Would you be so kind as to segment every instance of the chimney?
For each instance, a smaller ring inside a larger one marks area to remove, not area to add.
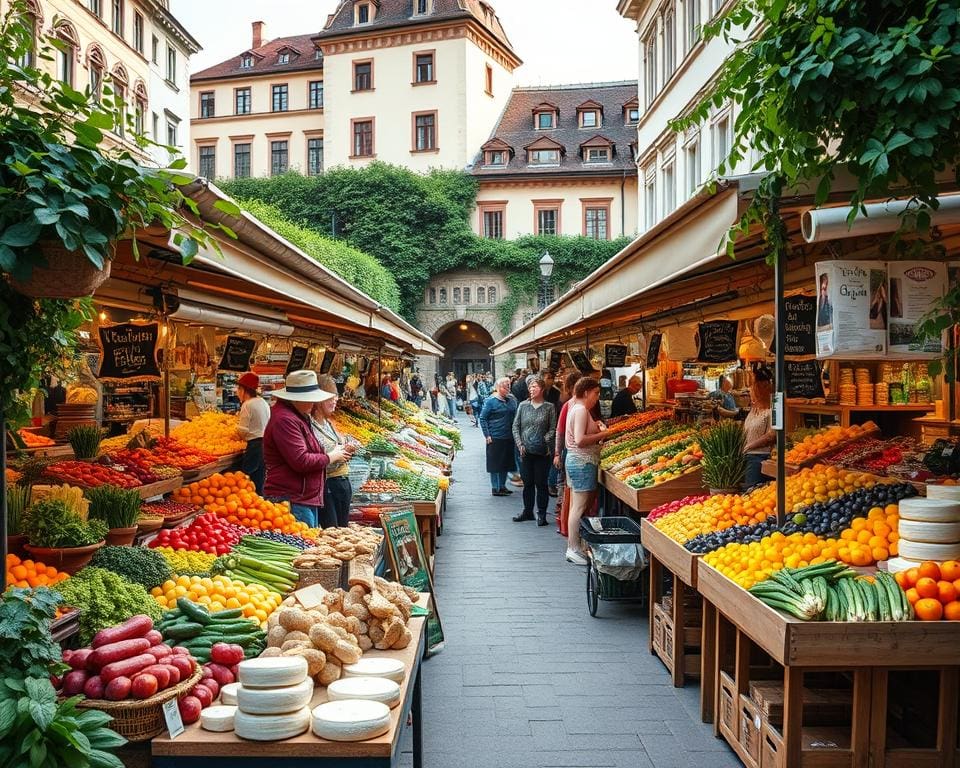
[[[252,49],[256,49],[261,47],[266,42],[265,37],[265,22],[261,21],[254,21],[252,24]]]

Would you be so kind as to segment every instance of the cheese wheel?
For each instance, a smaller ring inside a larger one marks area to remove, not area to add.
[[[260,688],[249,688],[241,684],[237,691],[237,705],[240,710],[247,713],[269,715],[296,712],[309,704],[313,694],[314,685],[313,680],[308,678],[297,685],[266,689]]]
[[[960,502],[960,485],[948,485],[929,483],[926,486],[926,495],[927,499],[946,500]]]
[[[238,669],[238,679],[240,684],[248,688],[275,688],[298,685],[307,679],[308,664],[305,658],[298,656],[257,658],[240,662]]]
[[[401,699],[400,686],[395,681],[385,678],[359,677],[341,678],[329,684],[327,688],[327,693],[329,700],[364,700],[381,702],[392,708],[398,705]]]
[[[310,729],[311,715],[309,707],[303,707],[300,711],[278,715],[262,715],[247,713],[237,709],[234,720],[234,729],[237,736],[245,739],[257,741],[277,741],[295,737]]]
[[[960,522],[921,522],[912,520],[900,519],[898,528],[901,541],[906,540],[913,542],[942,543],[953,543],[960,542]]]
[[[900,557],[917,562],[930,561],[942,562],[948,560],[960,559],[960,543],[948,543],[950,544],[917,542],[901,539],[898,544]]]
[[[362,741],[380,736],[390,729],[390,712],[388,706],[380,702],[360,700],[343,700],[323,703],[313,710],[312,727],[314,734],[321,738],[336,741]]]
[[[390,679],[401,684],[405,676],[405,667],[402,661],[386,657],[374,657],[370,658],[362,658],[357,663],[343,666],[343,677],[378,677]]]
[[[226,732],[234,730],[235,713],[238,709],[234,706],[217,705],[219,706],[212,706],[202,710],[200,718],[201,727],[206,730],[216,732]]]
[[[237,703],[237,691],[240,687],[240,683],[231,683],[223,686],[220,690],[220,700],[222,705],[231,705],[235,706]]]
[[[923,498],[916,497],[900,500],[899,505],[899,518],[904,519],[925,522],[960,522],[960,503],[948,500]]]

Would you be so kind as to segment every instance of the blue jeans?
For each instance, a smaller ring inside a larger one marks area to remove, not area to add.
[[[291,501],[291,511],[295,518],[300,521],[306,523],[309,527],[314,528],[318,526],[319,522],[319,507],[293,503]]]
[[[456,401],[447,396],[446,400],[447,408],[450,419],[455,419],[455,413],[456,407],[455,402]]]
[[[760,454],[749,453],[745,455],[746,461],[746,468],[744,480],[744,490],[749,489],[761,482],[765,479],[761,469],[762,462],[770,458],[770,453]]]
[[[501,490],[505,489],[508,472],[489,472],[491,482],[492,490]]]

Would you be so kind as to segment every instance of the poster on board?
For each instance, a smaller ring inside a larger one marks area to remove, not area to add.
[[[604,348],[604,366],[610,368],[621,368],[626,366],[626,360],[629,346],[621,344],[606,344]]]
[[[781,308],[784,329],[783,350],[785,358],[813,358],[816,354],[816,335],[815,328],[817,320],[817,295],[808,290],[788,294],[783,297]]]
[[[932,359],[940,357],[943,351],[943,341],[941,337],[924,339],[918,337],[917,328],[920,321],[946,293],[948,280],[947,265],[941,262],[925,261],[887,262],[889,307],[888,342],[888,353],[902,357],[914,357],[918,359]]]
[[[254,339],[236,336],[228,336],[218,368],[219,371],[227,371],[243,373],[250,369],[250,362],[257,344]]]
[[[820,400],[825,398],[822,376],[822,364],[814,359],[801,361],[793,360],[785,361],[785,376],[784,389],[787,399]]]
[[[288,364],[286,368],[285,375],[289,375],[293,371],[304,370],[306,366],[309,350],[307,347],[293,346]]]
[[[97,378],[103,381],[155,381],[160,379],[161,374],[157,358],[157,351],[159,336],[159,322],[149,323],[121,323],[110,325],[102,325],[98,328],[97,341],[101,352]]]
[[[818,358],[872,358],[886,353],[888,311],[889,307],[886,263],[874,261],[832,261],[815,263],[815,274],[817,293],[816,337]]]
[[[739,322],[730,320],[715,320],[700,323],[696,334],[697,346],[697,362],[716,364],[735,362],[738,358],[739,342]]]

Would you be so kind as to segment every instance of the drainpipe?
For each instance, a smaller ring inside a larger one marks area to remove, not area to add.
[[[620,194],[621,210],[621,236],[625,236],[625,189],[626,171],[623,169],[622,174]]]

